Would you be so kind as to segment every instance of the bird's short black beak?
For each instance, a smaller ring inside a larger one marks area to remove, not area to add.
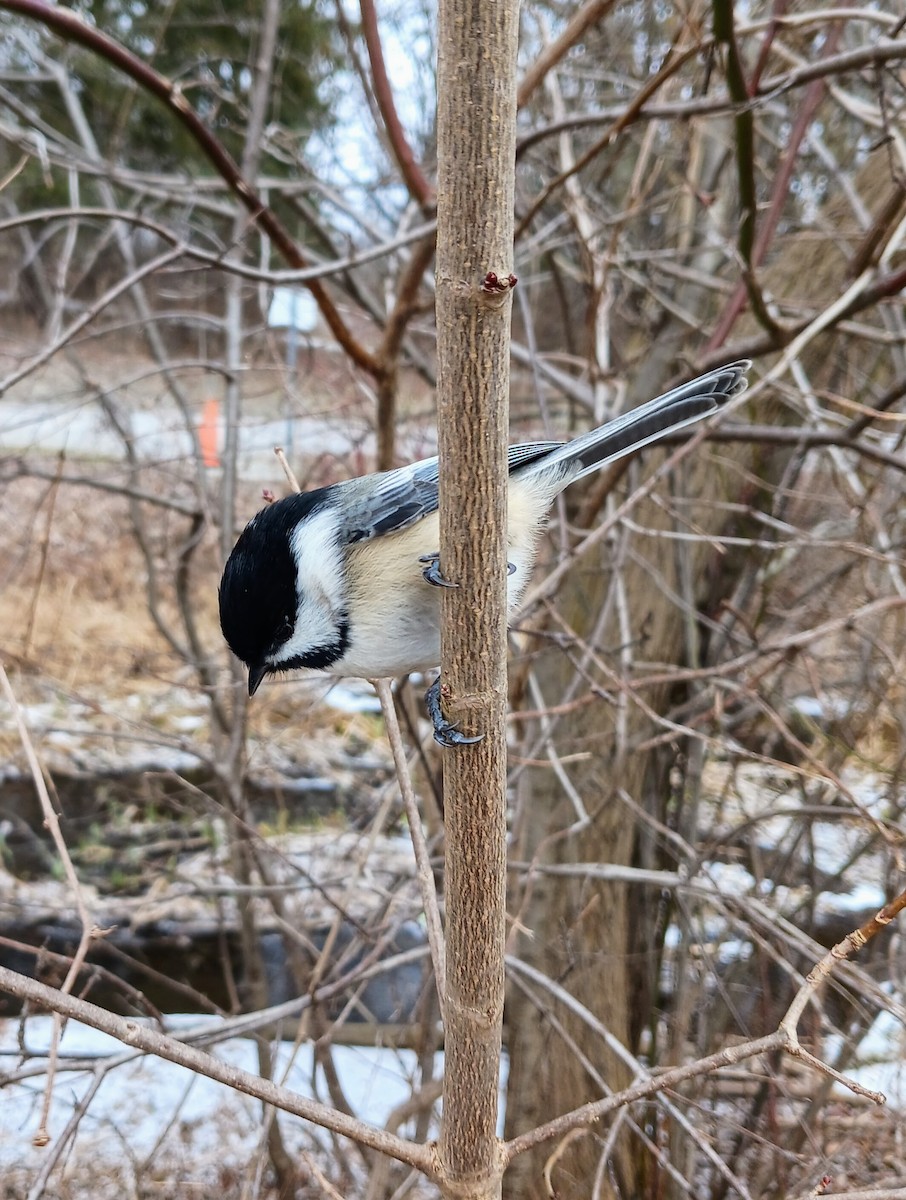
[[[266,675],[269,671],[265,665],[253,665],[249,667],[248,688],[248,692],[250,697],[254,695]]]

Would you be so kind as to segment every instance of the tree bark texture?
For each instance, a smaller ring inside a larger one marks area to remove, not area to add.
[[[506,716],[506,511],[509,371],[510,297],[507,282],[512,266],[518,4],[513,0],[444,0],[439,11],[437,308],[441,571],[457,587],[444,592],[442,655],[446,715],[470,734],[483,734],[481,743],[445,750],[444,783],[446,830],[446,1065],[440,1157],[453,1196],[488,1197],[500,1194],[500,1168],[496,1134],[498,1081],[504,990]]]

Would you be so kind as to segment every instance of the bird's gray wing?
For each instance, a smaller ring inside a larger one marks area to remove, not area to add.
[[[331,489],[345,515],[343,532],[348,542],[353,543],[406,529],[438,508],[438,457],[433,457],[391,471],[358,478],[336,485]],[[508,451],[508,472],[558,448],[562,442],[540,442],[511,446]]]

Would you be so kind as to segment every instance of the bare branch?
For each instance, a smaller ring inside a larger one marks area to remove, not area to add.
[[[580,41],[585,33],[601,21],[613,7],[615,0],[588,0],[571,16],[560,35],[547,45],[524,73],[517,92],[517,109],[525,106],[544,78],[554,68],[576,43]]]
[[[362,31],[368,52],[372,74],[372,84],[392,152],[405,182],[412,196],[424,207],[432,203],[434,194],[431,186],[423,173],[405,133],[397,111],[390,82],[386,71],[376,11],[373,0],[360,0],[360,9],[362,16]]]
[[[0,990],[88,1025],[105,1033],[132,1048],[160,1057],[301,1118],[418,1169],[431,1179],[437,1178],[431,1147],[417,1145],[337,1111],[329,1105],[305,1098],[286,1088],[223,1061],[176,1038],[141,1024],[115,1015],[93,1004],[66,994],[0,966]]]
[[[186,129],[215,168],[291,266],[301,269],[307,265],[304,257],[271,208],[263,202],[220,141],[210,131],[184,97],[178,85],[167,79],[106,34],[87,23],[78,12],[38,0],[1,0],[0,7],[40,22],[66,40],[81,44],[106,60],[163,103]],[[350,332],[333,302],[318,280],[308,280],[308,286],[326,322],[339,343],[354,362],[372,375],[377,373],[374,359]]]

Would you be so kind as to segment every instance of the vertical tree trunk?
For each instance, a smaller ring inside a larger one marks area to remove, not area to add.
[[[447,946],[445,1012],[446,1063],[440,1157],[451,1195],[481,1199],[499,1195],[501,1172],[496,1135],[498,1082],[504,994],[503,972],[506,820],[506,513],[510,310],[509,283],[512,261],[518,11],[516,0],[444,0],[439,12],[437,305],[441,571],[457,586],[444,592],[442,654],[448,718],[460,721],[465,732],[483,734],[480,744],[446,749],[444,766]]]

